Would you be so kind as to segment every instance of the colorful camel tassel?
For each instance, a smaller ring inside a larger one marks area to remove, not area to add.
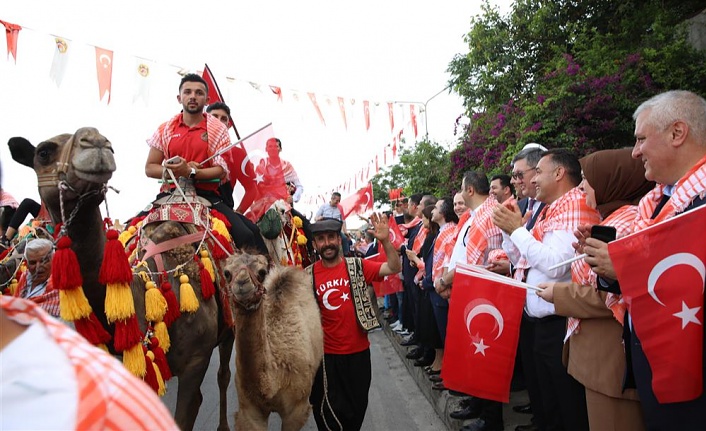
[[[171,326],[171,324],[179,318],[181,314],[179,304],[171,285],[167,279],[166,275],[165,275],[160,287],[160,289],[167,303],[167,310],[163,320],[167,328]]]
[[[145,283],[145,308],[146,312],[145,316],[148,321],[155,322],[162,321],[167,311],[167,302],[166,300],[154,282],[150,280]]]
[[[146,362],[143,347],[139,342],[123,352],[123,364],[133,375],[142,378],[146,375]]]
[[[189,278],[186,274],[182,274],[179,278],[180,284],[180,311],[192,313],[198,310],[199,306],[199,303],[192,286],[189,282]]]
[[[154,338],[156,338],[164,353],[169,351],[171,343],[170,342],[170,337],[165,322],[157,322],[154,326]]]
[[[205,249],[202,249],[200,252],[201,262],[206,270],[207,270],[210,276],[212,282],[215,282],[216,278],[215,275],[215,271],[213,267],[213,264],[209,256],[209,252]]]
[[[156,337],[152,337],[150,340],[150,348],[154,355],[153,361],[159,368],[162,377],[164,381],[170,380],[172,376],[170,368],[168,364],[164,350],[160,347],[160,343]]]
[[[198,265],[200,269],[200,278],[202,294],[203,299],[206,300],[210,299],[215,293],[215,287],[211,279],[210,275],[203,264],[194,255],[194,259]]]

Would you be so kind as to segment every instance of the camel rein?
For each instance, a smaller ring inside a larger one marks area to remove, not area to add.
[[[259,300],[253,303],[246,304],[240,301],[235,298],[231,298],[241,307],[247,311],[251,311],[255,310],[261,301],[262,297],[266,292],[264,285],[253,272],[250,268],[246,266],[245,268],[247,271],[252,283],[256,288],[255,294]],[[228,292],[228,296],[231,296],[230,292]]]

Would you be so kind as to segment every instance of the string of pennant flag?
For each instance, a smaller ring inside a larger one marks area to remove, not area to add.
[[[319,204],[328,201],[331,192],[337,191],[345,195],[353,193],[364,185],[382,168],[394,163],[398,156],[398,150],[402,140],[416,140],[421,125],[419,114],[423,113],[422,103],[361,100],[353,97],[335,96],[308,91],[301,91],[226,76],[224,80],[226,97],[229,93],[229,87],[239,84],[238,88],[248,87],[277,103],[295,106],[305,115],[314,115],[323,128],[339,127],[348,132],[369,132],[374,128],[378,131],[388,128],[389,133],[382,143],[382,147],[369,161],[346,180],[331,188],[330,193],[306,194],[301,201],[307,204]],[[42,32],[16,24],[0,20],[5,29],[8,62],[12,58],[16,65],[18,57],[27,53],[34,55],[49,51],[29,48],[19,43],[22,31],[29,31],[40,37],[40,44],[54,44],[53,56],[49,73],[50,79],[61,89],[68,71],[76,70],[76,65],[69,66],[78,51],[84,51],[79,58],[95,58],[95,66],[89,63],[77,65],[84,70],[95,67],[99,101],[109,106],[113,90],[114,72],[123,69],[114,69],[114,51],[91,44],[73,41],[67,38]],[[166,68],[183,75],[189,70],[173,64],[167,64],[131,55],[133,59],[133,92],[132,103],[142,102],[148,106],[150,101],[150,89],[155,81],[155,72]]]

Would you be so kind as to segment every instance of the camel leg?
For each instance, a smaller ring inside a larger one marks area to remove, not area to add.
[[[209,365],[210,358],[206,356],[194,356],[190,362],[178,376],[179,380],[177,399],[175,414],[175,420],[177,424],[182,431],[189,431],[193,429],[203,398],[200,388]]]
[[[251,404],[247,407],[244,408],[242,403],[235,415],[235,431],[267,431],[268,426],[269,413],[262,411],[253,405]]]
[[[281,415],[282,425],[282,431],[298,431],[302,429],[306,423],[311,413],[311,407],[308,398],[301,401],[284,415]]]
[[[234,342],[234,332],[230,330],[226,330],[222,340],[219,344],[219,355],[220,361],[217,380],[220,394],[220,404],[219,408],[220,416],[218,431],[225,431],[229,430],[227,415],[227,389],[230,383],[231,379],[230,363]]]

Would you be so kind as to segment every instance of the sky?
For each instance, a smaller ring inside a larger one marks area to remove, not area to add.
[[[464,111],[460,97],[443,90],[449,78],[445,70],[455,54],[468,52],[462,38],[469,30],[472,16],[480,12],[480,1],[445,0],[440,2],[360,0],[348,3],[325,1],[214,1],[203,3],[181,0],[163,1],[30,1],[2,2],[0,19],[23,26],[19,38],[17,62],[5,58],[5,44],[0,41],[0,119],[0,158],[3,164],[3,187],[19,200],[25,197],[38,198],[33,171],[12,161],[5,141],[14,136],[24,136],[33,143],[86,126],[95,127],[113,143],[118,169],[109,184],[121,191],[107,196],[110,217],[125,220],[145,207],[159,190],[157,182],[144,176],[144,164],[148,150],[145,142],[159,125],[180,111],[176,98],[180,77],[176,71],[198,72],[207,62],[233,111],[234,121],[242,137],[272,121],[275,134],[283,143],[282,157],[294,165],[308,195],[318,195],[353,177],[391,142],[389,124],[375,119],[386,117],[386,102],[427,102],[426,115],[419,114],[419,139],[427,129],[430,138],[450,148],[455,145],[454,122]],[[94,46],[114,51],[111,102],[99,101]],[[349,116],[347,130],[334,104],[327,106],[326,99],[335,101],[337,96],[360,103],[368,99],[375,106],[370,130],[364,130],[362,114]],[[73,48],[64,80],[59,88],[48,76],[54,54],[53,35],[69,39]],[[139,61],[149,61],[152,81],[148,98],[134,100],[134,70]],[[326,127],[320,122],[307,95],[310,91],[315,94],[327,120]],[[279,103],[268,90],[268,84],[283,88],[285,101]],[[500,0],[501,10],[506,10],[510,1]],[[258,92],[249,82],[264,84]],[[290,95],[298,93],[301,100],[296,104]]]

